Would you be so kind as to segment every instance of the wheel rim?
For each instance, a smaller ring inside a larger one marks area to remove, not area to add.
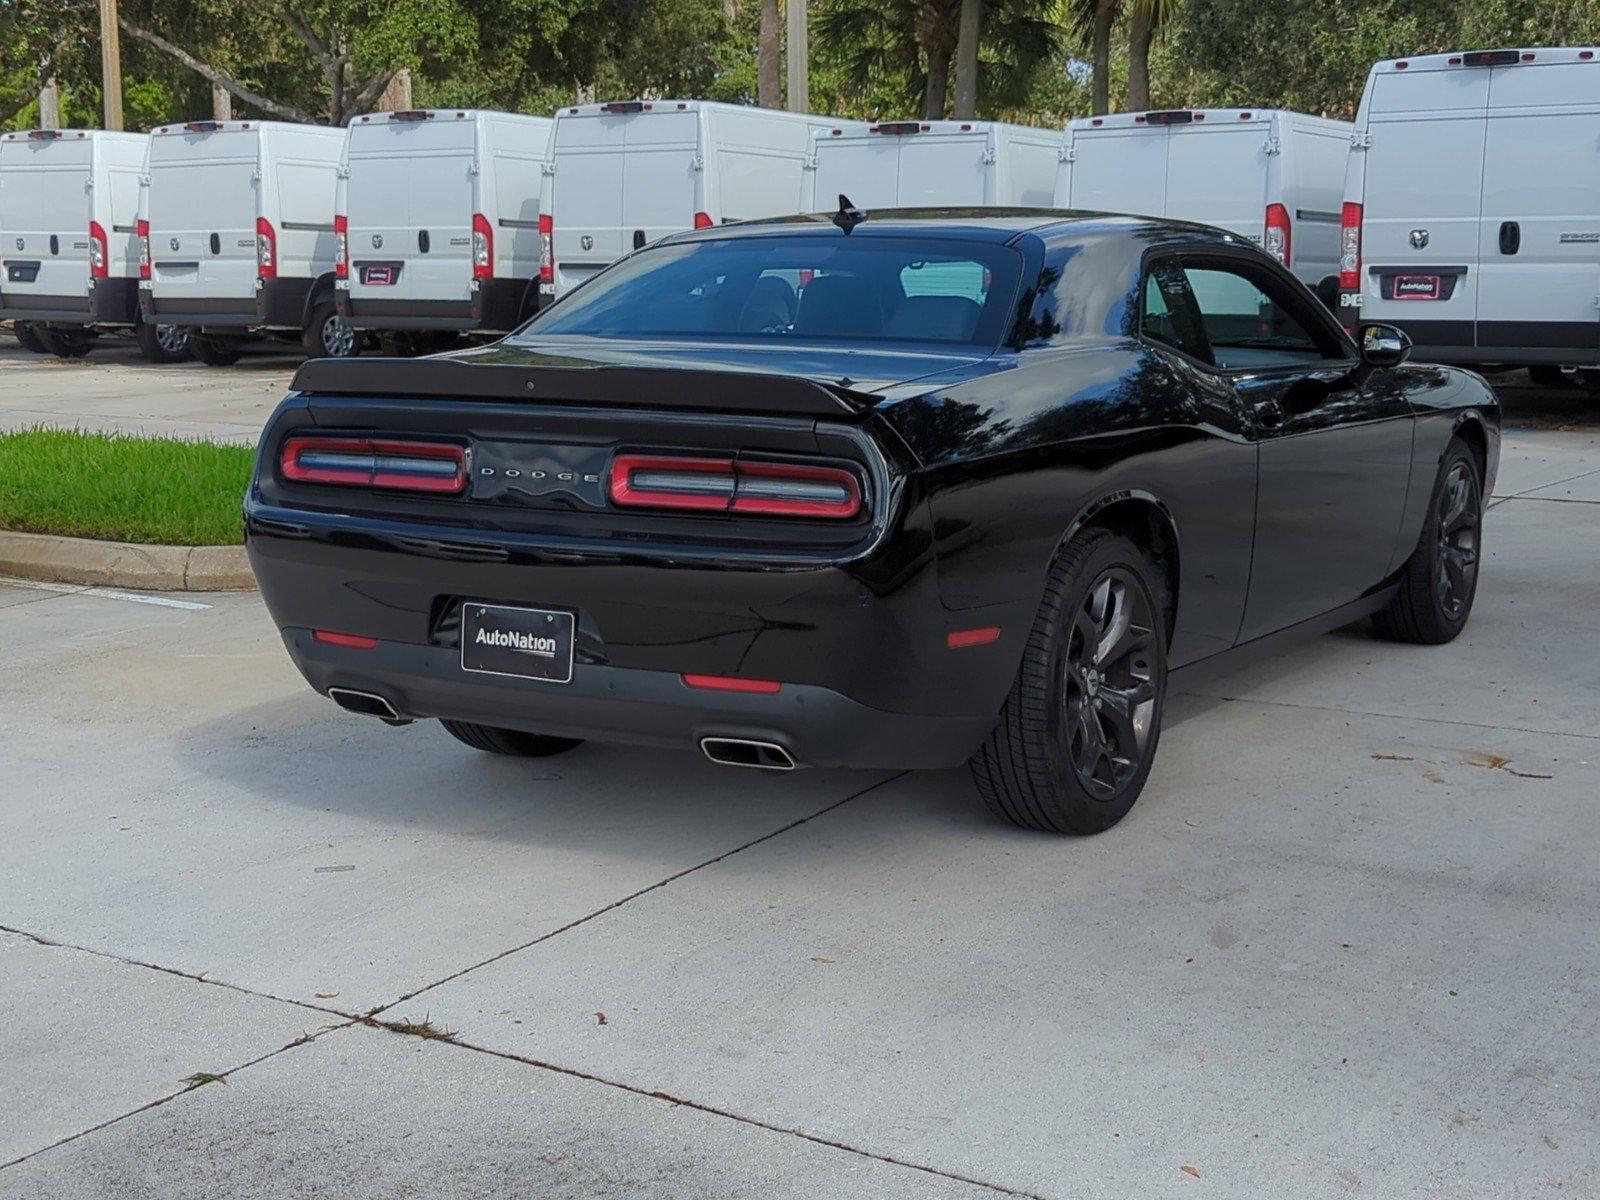
[[[324,321],[321,332],[321,338],[324,349],[329,356],[336,357],[348,356],[354,347],[355,331],[337,314],[332,314]]]
[[[177,354],[182,352],[187,348],[189,336],[185,328],[171,325],[158,325],[155,330],[157,342],[161,350],[169,354]]]
[[[1472,473],[1466,463],[1458,460],[1451,466],[1442,489],[1437,510],[1438,521],[1436,583],[1441,610],[1448,619],[1457,620],[1463,615],[1474,593],[1478,560],[1480,505]]]
[[[1135,779],[1145,761],[1153,729],[1157,694],[1155,628],[1152,609],[1145,590],[1128,570],[1113,567],[1093,582],[1072,620],[1064,662],[1062,698],[1066,749],[1080,783],[1097,800],[1113,800]]]

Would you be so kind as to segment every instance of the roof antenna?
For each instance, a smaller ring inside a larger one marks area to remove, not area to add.
[[[856,226],[866,220],[868,215],[866,211],[853,206],[850,200],[845,195],[839,194],[839,211],[832,219],[832,223],[839,227],[845,235],[850,234]]]

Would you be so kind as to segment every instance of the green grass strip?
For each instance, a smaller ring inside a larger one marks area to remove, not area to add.
[[[253,448],[202,441],[36,428],[0,434],[0,529],[150,544],[193,545],[239,544],[242,540],[240,506],[249,479]]]

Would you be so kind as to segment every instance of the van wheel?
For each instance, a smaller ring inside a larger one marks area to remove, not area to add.
[[[1023,653],[1019,672],[993,732],[968,763],[979,792],[992,811],[1025,829],[1090,835],[1112,827],[1129,811],[1146,782],[1157,748],[1166,686],[1165,636],[1159,572],[1134,542],[1105,530],[1092,529],[1078,535],[1061,551],[1050,570],[1043,600]]]
[[[56,328],[41,325],[34,328],[40,342],[47,352],[64,359],[80,358],[88,354],[99,336],[93,331],[82,327]]]
[[[140,321],[135,330],[135,337],[142,356],[152,363],[168,364],[186,361],[192,357],[189,330],[185,327],[166,325],[151,325]]]
[[[242,354],[242,346],[238,341],[231,339],[223,339],[196,334],[191,332],[188,337],[188,347],[194,358],[209,366],[218,367],[230,366],[237,362]]]
[[[440,722],[450,734],[465,744],[481,751],[519,757],[549,757],[566,752],[582,744],[581,739],[571,739],[445,719]]]
[[[43,354],[48,352],[39,337],[37,328],[30,322],[16,322],[14,326],[15,336],[23,349],[36,354]]]
[[[1474,602],[1481,548],[1483,490],[1476,455],[1463,441],[1454,438],[1449,445],[1435,483],[1420,540],[1403,571],[1399,590],[1387,607],[1373,616],[1374,630],[1390,640],[1418,644],[1440,644],[1453,640],[1466,625]]]
[[[325,357],[338,358],[354,357],[360,353],[360,335],[337,311],[333,303],[324,301],[314,308],[302,339],[302,344],[308,356],[315,358]]]

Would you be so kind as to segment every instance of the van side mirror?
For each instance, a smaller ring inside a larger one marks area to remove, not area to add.
[[[1360,333],[1360,350],[1362,363],[1370,368],[1383,369],[1398,367],[1408,359],[1412,348],[1412,341],[1405,332],[1393,326],[1373,323],[1362,326]]]

